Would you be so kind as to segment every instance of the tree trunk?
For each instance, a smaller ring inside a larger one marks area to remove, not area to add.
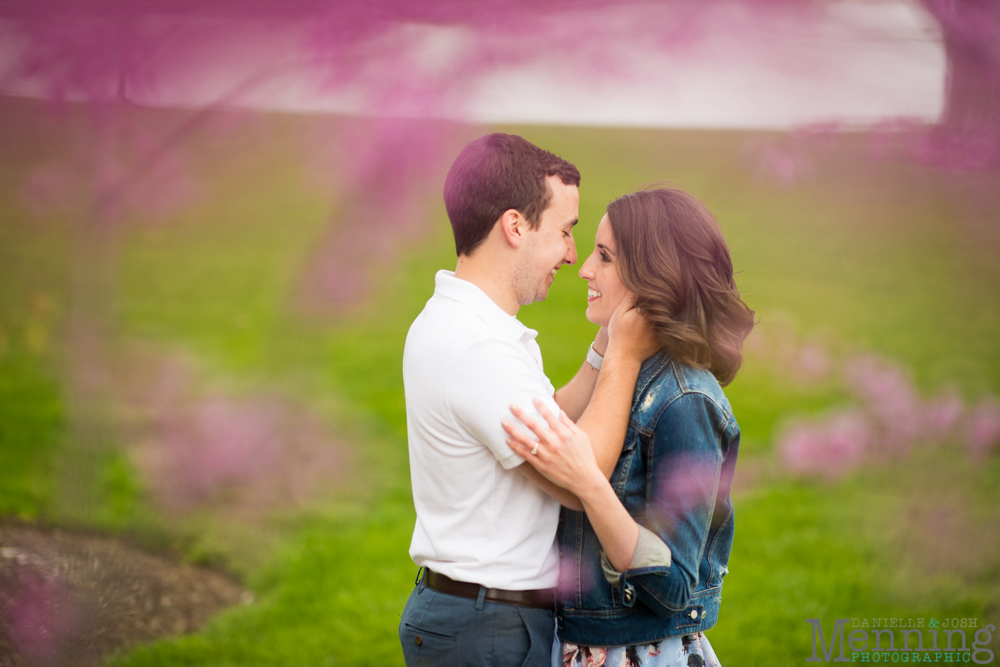
[[[1000,0],[922,0],[923,5],[937,21],[940,27],[948,63],[945,106],[941,124],[935,137],[935,154],[951,167],[1000,169]]]

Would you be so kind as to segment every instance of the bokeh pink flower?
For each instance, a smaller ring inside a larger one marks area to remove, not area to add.
[[[794,474],[836,479],[857,468],[862,464],[873,437],[868,420],[860,411],[856,410],[836,415],[825,421],[799,423],[789,428],[777,446],[780,460],[786,470]]]
[[[263,393],[238,394],[202,389],[191,364],[176,358],[144,360],[121,374],[142,379],[143,385],[129,387],[124,397],[131,419],[126,431],[129,452],[144,482],[159,505],[170,513],[183,513],[203,507],[219,508],[237,518],[254,521],[273,511],[298,506],[323,498],[348,480],[352,461],[350,451],[312,410],[289,399]]]
[[[31,664],[48,665],[64,664],[66,645],[81,628],[82,621],[81,610],[71,596],[68,588],[55,577],[44,577],[38,573],[30,571],[13,583],[12,590],[5,591],[0,598],[6,602],[0,612],[14,646],[23,658],[27,659]]]
[[[985,396],[973,407],[967,407],[957,391],[949,388],[929,398],[923,398],[912,378],[900,365],[873,354],[847,357],[838,362],[838,374],[854,405],[829,411],[826,415],[811,419],[801,419],[786,427],[777,442],[776,449],[783,468],[792,474],[835,479],[842,477],[868,464],[907,456],[918,446],[963,445],[973,459],[980,460],[1000,449],[1000,404],[995,397]],[[796,358],[795,344],[784,352],[784,358]]]
[[[995,397],[986,397],[971,409],[965,428],[966,443],[970,454],[975,460],[983,460],[988,454],[1000,452],[1000,404]]]

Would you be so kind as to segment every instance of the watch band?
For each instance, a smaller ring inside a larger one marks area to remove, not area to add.
[[[590,344],[586,358],[587,363],[588,363],[598,371],[602,368],[601,367],[603,361],[603,357],[598,353],[594,350],[593,343]]]

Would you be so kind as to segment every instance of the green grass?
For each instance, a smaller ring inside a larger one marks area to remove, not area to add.
[[[53,455],[62,423],[63,407],[59,399],[58,380],[16,351],[9,351],[0,363],[0,489],[0,516],[14,515],[24,519],[35,519],[48,506],[53,492]]]
[[[276,539],[263,559],[246,559],[209,523],[161,524],[137,474],[115,449],[103,460],[99,499],[90,521],[106,530],[140,533],[186,549],[190,558],[226,563],[244,576],[258,602],[224,612],[201,632],[144,646],[110,661],[115,665],[403,664],[394,633],[416,569],[406,554],[414,519],[408,476],[400,357],[407,328],[433,290],[433,271],[454,266],[453,246],[436,190],[427,194],[432,224],[422,238],[373,270],[373,297],[350,311],[306,314],[294,306],[301,272],[337,212],[337,199],[309,186],[300,164],[313,119],[277,116],[245,119],[225,140],[204,133],[191,138],[203,198],[158,226],[132,226],[121,237],[111,301],[113,350],[138,344],[194,357],[210,382],[242,391],[279,391],[336,423],[356,454],[350,481],[322,507],[274,518]],[[575,234],[582,257],[590,252],[598,221],[608,200],[652,180],[671,180],[696,192],[715,212],[732,246],[742,288],[764,324],[787,321],[801,334],[818,333],[840,350],[875,350],[908,366],[925,392],[951,382],[969,397],[1000,390],[1000,316],[997,214],[969,206],[949,179],[934,170],[864,159],[864,147],[854,140],[816,154],[813,180],[787,190],[755,179],[743,158],[747,142],[761,137],[744,133],[534,128],[508,128],[575,162],[583,172],[581,222]],[[809,618],[859,617],[961,615],[996,621],[1000,608],[996,556],[955,569],[922,560],[915,497],[948,504],[958,489],[973,526],[996,527],[1000,473],[995,459],[980,467],[944,448],[830,484],[794,483],[770,471],[736,496],[738,527],[721,622],[709,635],[726,664],[787,664],[803,661],[810,651]],[[33,222],[23,210],[17,189],[27,170],[54,157],[79,128],[71,123],[51,124],[22,104],[5,103],[2,134],[11,151],[1,166],[0,263],[0,514],[60,522],[56,469],[64,448],[73,445],[65,398],[64,336],[69,292],[70,222]],[[795,414],[820,412],[845,399],[835,384],[799,387],[751,358],[728,392],[743,431],[744,470],[773,468],[771,445],[784,420]],[[524,308],[518,317],[537,330],[549,376],[557,386],[572,377],[595,330],[583,317],[585,287],[571,269],[560,272],[546,302]],[[149,121],[169,125],[175,118],[166,112]]]
[[[996,620],[1000,588],[995,557],[962,558],[961,553],[978,540],[995,550],[996,538],[984,534],[1000,525],[1000,466],[995,459],[983,470],[953,452],[921,452],[912,459],[863,473],[839,483],[818,485],[780,482],[737,496],[737,533],[723,596],[725,602],[718,626],[708,634],[720,656],[733,656],[739,664],[797,664],[811,654],[812,634],[806,618],[820,619],[828,640],[835,619],[916,618],[978,618],[980,627]],[[954,524],[929,524],[916,507],[943,507],[958,488],[968,492],[962,502],[985,512],[973,533],[956,534]],[[943,540],[956,540],[953,549],[936,553],[927,547]],[[941,559],[955,557],[963,564]]]

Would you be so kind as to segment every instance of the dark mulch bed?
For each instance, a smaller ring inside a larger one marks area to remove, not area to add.
[[[194,631],[224,607],[253,601],[252,594],[226,574],[158,556],[112,538],[19,524],[0,523],[0,667],[31,665],[94,665],[111,652],[165,636]]]

